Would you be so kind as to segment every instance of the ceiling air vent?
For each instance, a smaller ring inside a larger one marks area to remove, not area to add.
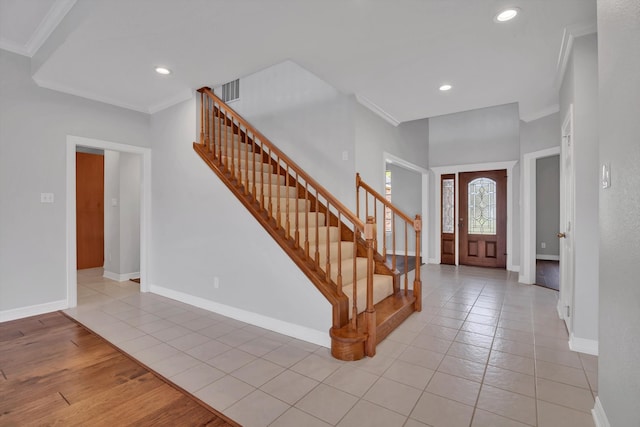
[[[239,79],[235,80],[227,83],[222,86],[222,101],[227,102],[233,101],[239,99]]]

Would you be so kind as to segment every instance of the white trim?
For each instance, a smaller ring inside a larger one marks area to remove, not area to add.
[[[524,122],[529,122],[560,112],[560,104],[554,104],[536,112],[520,117]]]
[[[536,255],[536,259],[538,260],[542,260],[559,261],[560,259],[559,255],[538,254],[536,254]]]
[[[439,264],[440,262],[435,258],[428,258],[428,263],[431,264]]]
[[[516,273],[519,273],[520,271],[520,266],[518,265],[512,264],[511,267],[512,268],[508,270],[514,272]]]
[[[422,167],[414,164],[392,154],[387,152],[383,152],[383,173],[381,176],[383,177],[382,188],[386,185],[384,180],[387,162],[389,163],[421,174],[421,214],[422,223],[421,242],[420,242],[422,257],[424,259],[428,253],[428,229],[426,219],[428,218],[429,180],[429,173],[428,169]]]
[[[186,89],[181,91],[177,94],[158,104],[150,106],[147,111],[150,114],[154,114],[170,107],[186,101],[191,100],[194,96],[195,91],[190,89]]]
[[[0,37],[0,49],[4,50],[23,56],[30,57],[32,56],[29,52],[26,47],[6,38]]]
[[[45,42],[75,4],[77,0],[56,0],[32,34],[27,42],[23,46],[11,40],[4,38],[0,39],[0,48],[23,56],[32,57]]]
[[[66,194],[67,201],[66,228],[67,239],[66,243],[67,271],[67,308],[77,307],[76,216],[76,158],[75,154],[77,146],[82,146],[116,151],[141,155],[142,159],[140,202],[140,275],[141,281],[140,292],[149,292],[147,275],[149,264],[149,250],[151,246],[151,149],[143,147],[77,136],[67,135],[66,162],[67,160],[66,179],[67,183]]]
[[[131,110],[142,113],[149,114],[149,109],[143,106],[124,103],[108,97],[106,97],[86,91],[80,90],[56,83],[49,82],[37,77],[38,72],[32,78],[36,84],[40,87],[92,100]]]
[[[150,291],[153,293],[222,315],[228,317],[282,334],[328,348],[332,347],[328,331],[324,332],[255,313],[202,298],[174,290],[155,285],[150,285]]]
[[[112,272],[105,270],[103,274],[103,277],[108,278],[108,279],[120,282],[124,282],[135,278],[139,278],[140,276],[140,272],[136,272],[120,274]]]
[[[569,340],[569,348],[573,351],[598,356],[599,351],[598,344],[597,340],[588,339],[576,337],[572,331]]]
[[[367,108],[386,121],[396,127],[401,123],[401,122],[385,111],[366,97],[356,94],[356,99],[359,103]]]
[[[571,55],[574,40],[578,37],[597,32],[597,25],[595,21],[590,21],[577,24],[574,24],[564,28],[562,41],[556,68],[555,86],[557,90],[559,90],[563,81],[569,59]]]
[[[441,176],[444,174],[456,174],[456,187],[459,181],[458,174],[462,172],[468,172],[494,170],[507,169],[507,224],[506,237],[507,251],[506,270],[518,272],[520,267],[512,264],[513,252],[513,178],[513,168],[518,162],[517,160],[507,161],[472,164],[457,165],[434,167],[431,168],[435,175],[435,192],[434,196],[436,201],[434,242],[435,244],[435,256],[436,264],[441,264],[441,232],[439,224],[441,223]],[[460,216],[458,212],[459,206],[458,200],[459,194],[458,189],[456,188],[456,218]],[[459,246],[459,233],[456,232],[455,243],[457,249]],[[455,265],[459,265],[459,251],[456,249],[456,254]]]
[[[32,35],[25,46],[31,58],[45,42],[75,4],[77,0],[57,0],[55,2]]]
[[[67,309],[68,307],[67,300],[59,300],[30,306],[7,310],[0,311],[0,322],[4,322],[47,313]]]
[[[556,308],[558,315],[559,319],[563,320],[565,319],[564,312],[566,312],[562,309],[565,307],[560,299],[558,299],[557,303]]]
[[[536,163],[537,159],[560,155],[560,146],[555,147],[524,154],[522,168],[522,187],[523,191],[521,197],[522,224],[521,229],[522,240],[521,245],[522,251],[520,259],[522,268],[518,280],[520,283],[531,284],[535,283],[535,262],[536,244],[535,240],[536,232]]]
[[[595,427],[612,427],[607,417],[603,407],[601,401],[597,395],[595,401],[595,405],[591,412],[594,420]]]

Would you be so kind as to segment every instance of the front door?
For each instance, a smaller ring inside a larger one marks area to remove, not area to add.
[[[459,256],[460,264],[485,267],[506,268],[506,203],[507,175],[506,170],[491,171],[469,172],[459,174],[459,202],[460,206],[458,223],[459,239]]]

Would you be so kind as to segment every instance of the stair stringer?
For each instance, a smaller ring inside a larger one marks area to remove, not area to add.
[[[332,324],[346,324],[345,315],[348,320],[348,299],[344,294],[338,293],[335,284],[327,282],[325,273],[317,268],[315,264],[306,260],[302,247],[296,247],[294,241],[286,236],[284,228],[278,226],[275,220],[269,217],[268,212],[262,209],[259,202],[249,193],[245,193],[243,185],[236,179],[232,179],[230,172],[209,156],[207,150],[199,144],[193,143],[194,149],[203,160],[255,218],[310,280],[332,306]]]

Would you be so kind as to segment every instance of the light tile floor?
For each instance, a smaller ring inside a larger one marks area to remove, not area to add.
[[[245,426],[431,426],[498,427],[502,426],[589,427],[594,425],[590,412],[597,392],[597,357],[569,351],[567,332],[556,311],[557,292],[545,288],[518,284],[515,274],[502,270],[428,265],[421,268],[424,290],[423,312],[414,314],[379,346],[375,357],[355,362],[342,362],[332,358],[328,349],[292,338],[150,293],[139,293],[139,286],[133,282],[118,283],[102,277],[102,269],[78,271],[78,306],[65,312],[123,350],[183,388]]]

